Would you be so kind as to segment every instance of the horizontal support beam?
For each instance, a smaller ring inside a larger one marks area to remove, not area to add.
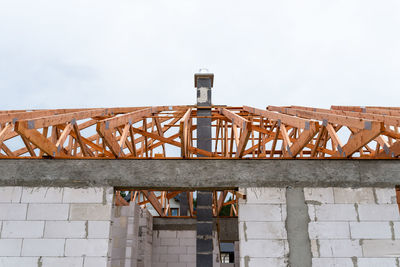
[[[344,186],[349,187],[393,187],[399,183],[400,177],[400,165],[397,160],[380,160],[326,159],[322,160],[278,159],[263,160],[251,159],[217,159],[171,160],[139,159],[111,160],[81,159],[77,160],[59,159],[0,159],[0,186],[69,186],[76,187],[99,186],[129,187],[140,189],[158,189],[162,190],[175,189],[230,189],[240,187],[282,187],[289,186],[312,187]]]

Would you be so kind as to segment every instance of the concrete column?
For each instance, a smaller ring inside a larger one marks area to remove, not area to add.
[[[307,204],[305,203],[304,188],[296,188],[288,187],[286,191],[287,211],[287,217],[286,221],[287,235],[289,246],[289,264],[293,267],[312,267],[312,256],[310,239],[308,233],[308,226],[310,221]]]
[[[196,258],[196,262],[197,266],[208,267],[212,267],[213,263],[213,243],[212,228],[213,224],[212,211],[212,192],[208,191],[197,191],[197,219]],[[211,135],[211,90],[213,82],[213,74],[207,73],[199,73],[195,75],[195,86],[197,89],[197,113],[199,118],[197,118],[197,147],[207,151],[211,151],[212,144]],[[197,155],[198,157],[202,157],[202,155]]]

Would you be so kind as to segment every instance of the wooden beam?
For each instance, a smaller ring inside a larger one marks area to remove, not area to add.
[[[154,117],[153,119],[155,123],[157,132],[159,136],[164,136],[163,126],[162,128],[161,123],[158,117]],[[166,155],[165,144],[162,144],[163,156],[166,157]]]
[[[328,132],[330,137],[331,137],[332,143],[332,149],[337,149],[337,150],[340,156],[343,152],[343,144],[336,132],[336,131],[331,124],[328,124],[325,126]]]
[[[312,111],[308,110],[304,110],[284,107],[268,106],[268,110],[277,111],[286,114],[303,118],[318,120],[336,124],[343,125],[349,127],[353,127],[359,129],[365,129],[369,128],[374,121],[350,116],[344,116],[333,114],[317,112]]]
[[[174,141],[168,138],[163,137],[153,133],[145,132],[144,131],[137,128],[132,127],[132,129],[133,131],[142,135],[147,136],[160,141],[166,143],[179,147],[181,147],[181,143]],[[188,149],[195,154],[199,154],[203,155],[207,157],[212,157],[214,153],[197,148],[189,146]]]
[[[189,143],[188,145],[189,139],[189,129],[190,129],[189,125],[189,121],[192,110],[193,109],[189,108],[184,115],[181,120],[180,124],[180,128],[181,148],[181,155],[184,159],[185,158],[189,156],[188,151]]]
[[[28,129],[28,122],[24,121],[20,121],[15,123],[15,131],[19,133],[22,137],[23,136],[30,142],[43,151],[48,155],[52,157],[61,156],[66,156],[66,155],[62,150],[58,151],[58,150],[54,143],[53,143],[45,137],[39,132],[35,129]]]
[[[394,116],[378,114],[351,111],[341,110],[336,110],[324,109],[307,107],[297,106],[291,106],[291,108],[303,110],[316,111],[314,112],[333,114],[344,116],[348,116],[360,118],[370,120],[376,121],[383,122],[387,125],[400,126],[400,111],[398,116]]]
[[[316,122],[312,122],[309,129],[305,129],[296,140],[292,145],[290,148],[291,155],[292,157],[296,157],[299,152],[310,142],[318,131],[320,125]]]
[[[232,123],[233,124],[242,129],[243,129],[249,126],[250,122],[250,121],[244,118],[229,110],[224,108],[220,108],[219,110],[220,114],[221,114],[228,118]]]
[[[85,119],[97,116],[108,116],[113,114],[106,109],[94,109],[90,110],[69,113],[44,117],[30,119],[28,120],[21,120],[21,122],[24,121],[28,123],[28,129],[38,129],[51,126],[63,124],[73,121],[77,121],[83,119]]]
[[[0,132],[0,146],[1,146],[6,138],[6,137],[13,129],[14,125],[12,123],[8,123]]]
[[[316,153],[318,152],[318,148],[323,135],[324,135],[324,134],[326,130],[325,126],[321,126],[319,130],[318,136],[313,148],[312,149],[311,153],[311,157],[315,157]]]
[[[61,114],[77,112],[86,110],[88,109],[55,109],[53,110],[40,110],[30,111],[8,112],[0,114],[0,123],[11,122],[15,122],[20,120],[24,120],[43,117],[46,116],[60,115]]]
[[[111,129],[107,128],[105,123],[98,123],[96,129],[101,138],[103,138],[103,141],[107,146],[110,150],[112,154],[116,157],[124,156],[124,154],[121,150],[119,145],[112,133]]]
[[[335,157],[340,157],[338,156],[346,157],[350,157],[362,147],[364,146],[381,134],[384,130],[384,126],[383,123],[377,122],[373,122],[370,129],[361,130],[355,134],[351,135],[351,136],[348,142],[343,146],[343,150],[341,154],[338,150],[334,156]]]
[[[87,157],[89,156],[92,157],[94,156],[93,152],[89,149],[83,141],[78,128],[77,124],[74,122],[72,122],[72,124],[76,137],[76,139],[81,148],[81,151],[84,156]]]
[[[262,116],[270,120],[277,121],[278,121],[286,125],[292,126],[293,127],[302,129],[307,128],[310,122],[310,121],[305,119],[289,115],[283,114],[278,113],[267,110],[263,110],[246,106],[243,107],[244,110],[254,114]]]
[[[270,156],[271,158],[274,157],[276,146],[279,136],[281,124],[280,121],[276,124],[276,130],[272,145],[270,152]]]
[[[31,157],[36,157],[36,152],[35,154],[34,150],[31,145],[29,141],[26,137],[21,135],[21,137]]]
[[[146,190],[141,190],[142,192],[145,196],[150,202],[153,207],[156,211],[161,217],[164,217],[163,209],[154,192]]]
[[[246,147],[248,140],[250,136],[251,130],[249,130],[249,128],[251,129],[251,123],[249,122],[242,130],[241,136],[239,141],[238,148],[237,152],[236,157],[239,158],[243,157]]]
[[[56,148],[57,146],[58,150],[61,150],[65,141],[69,135],[73,127],[71,123],[68,123],[66,127],[64,129],[61,135],[57,141],[56,144]]]
[[[124,125],[128,123],[133,124],[147,117],[150,117],[153,113],[157,113],[159,108],[155,107],[150,107],[152,108],[147,108],[128,113],[123,115],[103,120],[99,121],[98,124],[104,124],[105,129],[113,129],[119,126]]]

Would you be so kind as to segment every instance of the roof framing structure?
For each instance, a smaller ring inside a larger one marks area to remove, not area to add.
[[[120,189],[116,191],[114,201],[116,206],[129,206],[131,201],[132,202],[136,203],[144,209],[147,205],[151,205],[157,213],[158,217],[187,217],[194,218],[197,214],[194,199],[196,199],[194,191],[165,191],[143,190],[132,190],[121,190],[128,193],[128,199],[122,197]],[[237,217],[239,207],[238,202],[239,198],[246,199],[246,196],[236,190],[212,190],[212,211],[213,217]],[[188,208],[188,216],[173,215],[171,212],[170,200],[181,194],[181,193],[186,194],[186,199],[179,201],[184,201]],[[226,206],[229,208],[229,214],[224,216],[220,215],[222,208]]]
[[[329,109],[295,106],[268,106],[265,110],[247,106],[233,107],[215,105],[210,107],[188,106],[164,106],[80,109],[28,110],[0,111],[0,157],[7,158],[97,158],[101,159],[146,158],[195,158],[199,155],[209,158],[257,158],[262,159],[285,158],[400,158],[400,107],[379,107],[333,106]],[[212,151],[206,151],[196,147],[197,111],[202,108],[211,108],[212,134]]]

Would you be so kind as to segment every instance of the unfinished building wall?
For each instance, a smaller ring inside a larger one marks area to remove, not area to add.
[[[153,238],[153,217],[147,209],[140,209],[139,214],[138,240],[138,254],[137,267],[151,267],[152,265]]]
[[[153,267],[196,267],[196,230],[154,230],[153,235]],[[219,248],[217,234],[214,230],[213,235],[213,267],[220,267],[219,252]]]
[[[240,254],[242,266],[295,266],[306,266],[321,267],[339,266],[350,267],[399,267],[400,245],[400,215],[394,188],[357,188],[330,187],[326,188],[299,188],[295,189],[269,188],[253,188],[241,189],[247,196],[247,200],[240,200],[239,222]],[[293,216],[293,213],[305,211],[308,216]],[[285,203],[285,190],[286,192],[286,206]],[[301,196],[295,196],[300,192]]]
[[[136,267],[141,265],[138,264],[139,258],[139,223],[142,211],[140,207],[132,201],[129,206],[113,206],[113,213],[111,233],[111,240],[112,248],[110,262],[111,267]]]
[[[247,196],[245,200],[241,199],[239,202],[239,223],[240,255],[240,266],[286,266],[287,261],[288,247],[287,235],[285,227],[286,213],[286,199],[285,194],[286,190],[283,188],[245,188],[240,190]]]
[[[0,187],[0,266],[49,267],[57,266],[80,267],[106,267],[110,245],[109,240],[113,191],[112,187],[100,188],[101,187],[80,189],[64,187]]]
[[[305,198],[308,206],[310,219],[309,228],[309,236],[312,244],[313,266],[318,267],[334,266],[353,267],[392,267],[399,266],[400,246],[400,221],[399,208],[396,202],[396,193],[394,188],[305,188]]]

